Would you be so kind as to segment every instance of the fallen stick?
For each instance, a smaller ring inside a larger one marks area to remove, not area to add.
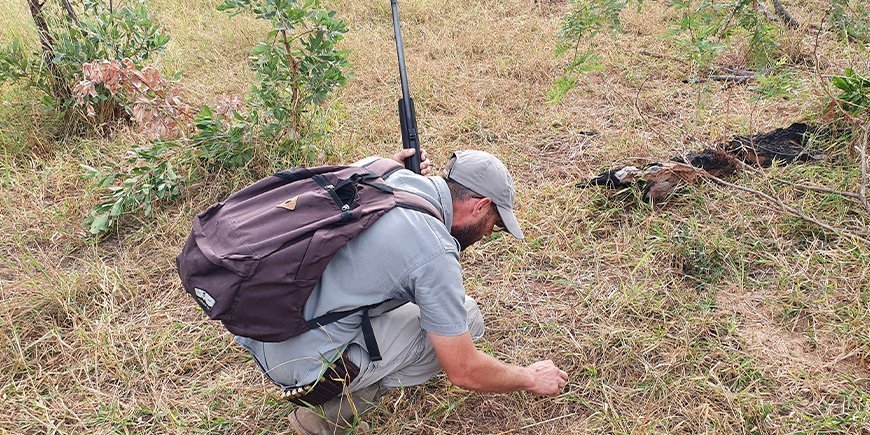
[[[789,27],[793,29],[796,29],[800,27],[800,23],[789,14],[780,0],[771,0],[774,6],[774,10],[777,16]]]
[[[752,75],[711,75],[707,78],[714,81],[733,81],[737,83],[742,83],[746,81],[755,79],[754,74]]]
[[[842,229],[839,229],[819,221],[812,217],[807,215],[801,210],[785,204],[780,199],[767,194],[758,190],[728,182],[696,168],[691,167],[700,172],[701,177],[711,180],[716,183],[721,185],[753,194],[777,206],[779,210],[787,213],[816,225],[839,236],[846,236],[858,239],[866,244],[870,244],[870,236],[862,233],[857,233]]]
[[[840,191],[822,186],[811,184],[798,183],[784,179],[767,175],[767,173],[759,168],[738,160],[738,162],[743,168],[751,171],[756,174],[764,175],[765,177],[777,182],[790,185],[797,188],[822,193],[835,194],[840,195],[854,201],[861,201],[861,194],[849,191]]]

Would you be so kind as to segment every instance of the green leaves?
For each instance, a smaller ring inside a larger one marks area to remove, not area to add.
[[[134,149],[130,162],[134,165],[125,173],[116,172],[104,174],[91,166],[80,165],[86,172],[84,178],[92,180],[97,187],[105,189],[100,198],[101,202],[94,207],[84,224],[93,235],[104,234],[117,226],[120,219],[123,215],[139,210],[146,216],[150,215],[156,200],[174,198],[180,194],[181,178],[176,174],[171,160],[162,158],[168,153],[174,152],[179,145],[173,142],[158,142],[149,147]],[[122,180],[119,186],[113,183],[117,180]]]
[[[128,160],[129,168],[125,172],[104,172],[87,165],[80,165],[85,171],[84,178],[93,180],[93,186],[102,192],[99,203],[93,208],[85,223],[92,235],[102,235],[117,227],[124,216],[137,213],[147,217],[152,213],[153,207],[157,202],[174,198],[180,195],[185,180],[177,174],[176,168],[188,168],[192,171],[212,171],[220,169],[236,169],[249,163],[254,154],[254,147],[248,134],[254,121],[233,110],[232,116],[217,115],[209,106],[204,106],[194,121],[197,131],[194,136],[173,141],[157,141],[148,146],[134,148]]]
[[[123,216],[131,214],[149,216],[157,202],[178,196],[184,180],[176,174],[176,168],[186,168],[191,179],[219,169],[236,169],[249,164],[256,154],[267,157],[277,154],[295,156],[308,153],[308,138],[317,136],[322,125],[319,118],[312,116],[338,86],[345,84],[349,78],[347,52],[336,48],[346,31],[346,24],[337,18],[335,12],[321,8],[317,0],[225,0],[217,9],[232,15],[249,12],[273,25],[265,40],[250,50],[249,61],[256,78],[245,107],[231,106],[215,109],[204,105],[193,121],[196,133],[172,142],[158,141],[149,146],[133,149],[127,171],[103,173],[92,167],[83,165],[85,177],[93,180],[94,186],[102,191],[99,202],[93,209],[85,223],[93,235],[101,235],[117,227]],[[133,17],[121,29],[134,29],[140,43],[155,49],[164,41],[152,25],[143,9],[132,9],[125,16]],[[97,25],[111,25],[109,18],[99,11]]]
[[[151,19],[142,0],[125,2],[123,6],[111,8],[106,0],[87,0],[82,3],[77,22],[73,22],[60,8],[43,8],[41,14],[45,19],[47,35],[53,43],[49,66],[44,64],[42,50],[26,53],[17,38],[8,46],[0,48],[0,81],[14,80],[42,91],[46,95],[42,99],[50,108],[65,114],[78,114],[67,119],[78,124],[72,130],[79,131],[100,126],[113,121],[127,109],[124,102],[112,97],[102,86],[93,100],[101,104],[93,113],[82,113],[68,93],[81,79],[82,65],[95,60],[112,60],[131,59],[138,68],[165,49],[169,39]]]
[[[865,0],[832,0],[829,19],[832,29],[846,40],[862,43],[870,42],[870,4]]]
[[[850,68],[846,68],[843,76],[833,76],[832,83],[834,87],[840,90],[840,94],[835,96],[844,109],[853,115],[857,115],[862,112],[866,111],[870,106],[870,78],[860,75]]]
[[[786,67],[790,59],[784,55],[777,61],[773,63],[766,75],[756,75],[757,84],[748,88],[756,94],[749,99],[752,102],[763,100],[771,101],[781,99],[790,99],[800,88],[800,82],[795,71]]]
[[[249,101],[255,117],[260,123],[256,134],[263,139],[291,147],[302,137],[312,131],[305,116],[316,110],[319,105],[324,103],[336,88],[345,84],[349,76],[347,51],[337,49],[336,45],[341,41],[347,30],[344,22],[336,18],[336,12],[322,8],[317,0],[226,0],[217,8],[232,15],[244,12],[252,13],[258,18],[269,21],[272,25],[267,40],[257,45],[250,53],[251,68],[255,73],[257,82],[252,87],[252,95]]]
[[[31,61],[23,51],[20,39],[15,37],[9,46],[0,49],[0,83],[9,80],[15,80],[28,77],[32,70]]]
[[[613,35],[622,31],[619,15],[628,4],[630,0],[573,0],[571,9],[563,18],[560,34],[560,41],[563,43],[577,40],[581,38],[590,38],[602,30],[607,31]],[[639,8],[641,3],[637,2]]]
[[[603,69],[605,66],[595,63],[601,58],[590,51],[580,55],[576,55],[572,61],[566,68],[566,73],[555,80],[547,95],[550,103],[559,103],[569,91],[575,86],[578,75]]]
[[[573,57],[566,67],[564,75],[556,79],[548,93],[549,103],[558,103],[575,85],[579,75],[598,70],[604,67],[594,63],[598,58],[590,49],[581,53],[580,49],[581,41],[588,40],[601,31],[606,31],[613,37],[622,31],[619,14],[633,0],[572,0],[571,8],[563,18],[559,34],[559,41],[556,46],[556,56],[562,56],[570,51]],[[637,8],[641,7],[642,1],[636,0]]]

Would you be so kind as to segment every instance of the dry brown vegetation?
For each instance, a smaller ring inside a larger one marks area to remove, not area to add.
[[[561,104],[546,104],[546,93],[562,62],[553,58],[553,46],[564,4],[529,0],[408,0],[401,3],[408,68],[424,145],[439,168],[454,149],[479,148],[501,155],[518,181],[520,217],[528,238],[524,243],[497,236],[463,254],[467,291],[480,302],[487,328],[483,349],[503,360],[523,365],[549,357],[572,376],[568,388],[555,399],[521,394],[483,395],[451,387],[443,377],[424,386],[392,392],[368,418],[379,433],[868,433],[870,424],[870,247],[782,213],[749,194],[708,183],[687,187],[665,207],[641,206],[632,194],[573,188],[573,184],[628,156],[666,157],[715,143],[731,135],[764,131],[821,115],[828,100],[809,65],[792,99],[751,103],[749,86],[718,82],[682,83],[696,72],[670,59],[676,48],[659,34],[669,10],[652,2],[623,14],[625,32],[612,41],[599,34],[604,70],[585,75]],[[0,87],[0,320],[0,433],[283,433],[291,404],[281,402],[247,355],[218,324],[208,322],[179,286],[173,262],[196,212],[264,174],[256,170],[215,176],[190,188],[186,198],[161,206],[149,220],[129,222],[119,233],[99,243],[88,240],[80,223],[97,199],[80,177],[79,162],[95,166],[122,162],[128,147],[144,139],[123,132],[111,140],[52,142],[39,134],[47,119],[23,89]],[[333,103],[323,162],[348,162],[371,154],[390,155],[400,144],[395,106],[399,88],[388,1],[329,2],[347,21],[355,76]],[[214,10],[216,1],[148,0],[149,7],[174,40],[158,67],[166,73],[181,70],[192,101],[206,102],[218,94],[243,95],[250,80],[245,56],[264,30],[251,19],[227,17]],[[870,233],[870,217],[841,196],[807,191],[746,171],[735,182],[770,192],[830,223]],[[830,162],[771,169],[776,177],[856,191],[860,171],[843,146],[829,150]],[[847,66],[870,72],[867,50],[822,36],[818,49],[821,72],[834,75]],[[0,0],[0,36],[30,35],[24,2]],[[782,34],[789,54],[812,62],[815,40],[808,26]],[[788,2],[800,23],[821,23],[823,6],[813,1]],[[737,45],[718,58],[718,63],[743,68],[746,48]]]

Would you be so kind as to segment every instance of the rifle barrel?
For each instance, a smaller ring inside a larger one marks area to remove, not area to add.
[[[417,151],[414,155],[405,160],[405,167],[415,173],[420,174],[421,159],[414,106],[413,100],[410,95],[404,58],[403,45],[400,26],[397,0],[391,0],[393,24],[396,42],[399,70],[402,92],[402,97],[398,102],[399,118],[403,144],[403,148],[412,148]]]
[[[400,75],[402,93],[402,97],[406,99],[410,98],[410,94],[407,77],[403,48],[403,41],[399,21],[399,16],[397,0],[391,0],[393,24],[397,50],[399,71]]]

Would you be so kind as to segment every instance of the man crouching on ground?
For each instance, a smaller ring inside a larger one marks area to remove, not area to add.
[[[330,434],[352,429],[358,416],[373,406],[386,389],[423,384],[443,369],[453,385],[481,392],[525,391],[543,395],[557,395],[569,378],[548,359],[523,367],[506,364],[478,350],[473,342],[482,337],[484,330],[482,316],[475,301],[465,294],[459,259],[460,251],[503,228],[519,240],[524,238],[513,211],[515,194],[514,183],[504,164],[492,154],[480,151],[459,151],[449,160],[444,177],[417,175],[407,170],[396,171],[384,180],[391,187],[416,194],[440,210],[444,222],[424,212],[395,207],[335,254],[304,307],[306,319],[394,299],[393,310],[380,305],[368,314],[381,359],[371,353],[361,329],[364,313],[357,313],[279,343],[262,342],[239,336],[235,340],[250,351],[268,377],[282,388],[287,399],[302,405],[290,415],[290,426],[301,434]],[[400,162],[413,154],[413,150],[405,150],[392,158]],[[422,168],[426,175],[429,164],[424,153]]]

